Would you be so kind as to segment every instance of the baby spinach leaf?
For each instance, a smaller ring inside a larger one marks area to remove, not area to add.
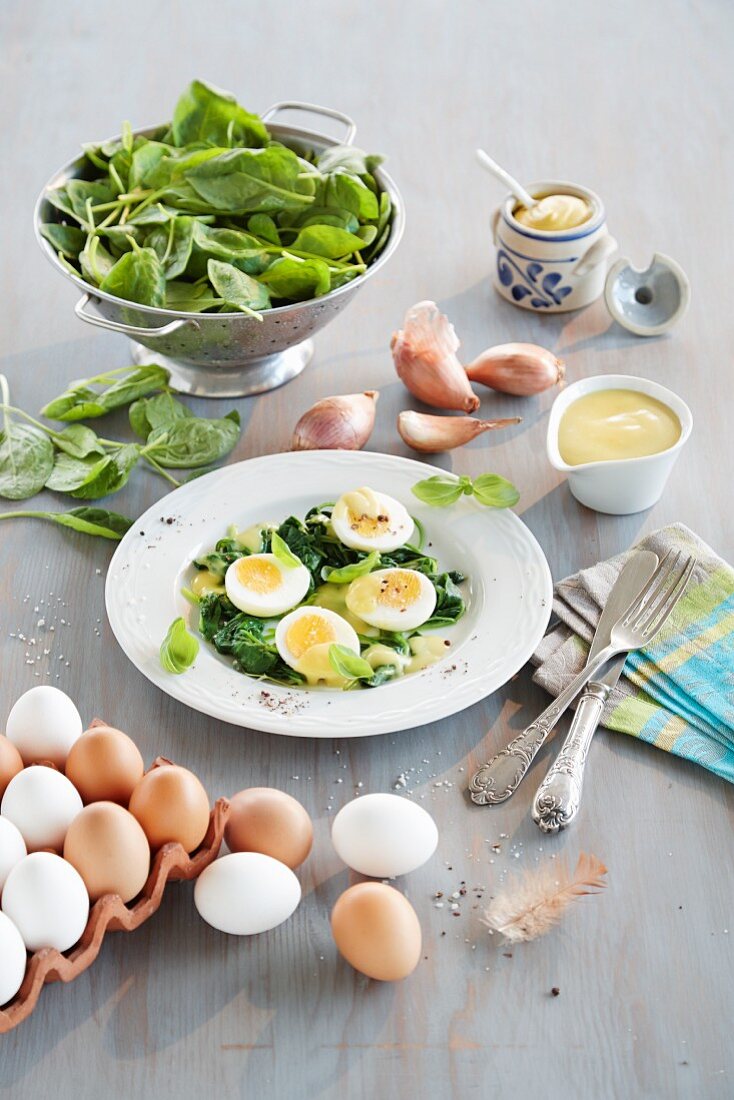
[[[358,176],[372,173],[377,166],[381,163],[383,158],[378,155],[368,155],[358,147],[347,145],[337,145],[327,149],[319,155],[316,162],[319,171],[325,174],[339,170]]]
[[[100,284],[100,289],[119,298],[157,308],[165,306],[166,290],[166,281],[164,271],[158,256],[152,248],[143,247],[123,254],[117,261]]]
[[[96,433],[90,428],[81,424],[73,424],[54,435],[54,441],[56,448],[74,458],[85,458],[92,455],[105,455],[105,450]]]
[[[91,181],[73,178],[66,183],[66,190],[72,210],[76,218],[89,229],[93,228],[88,219],[88,203],[92,202],[92,206],[109,202],[117,198],[114,186],[110,180],[104,179]]]
[[[0,436],[0,496],[12,500],[22,500],[33,496],[41,490],[53,467],[53,446],[48,436],[32,425],[14,420],[6,410],[4,417],[4,426]]]
[[[379,210],[378,201],[375,195],[360,179],[340,171],[326,177],[319,190],[319,199],[325,206],[345,208],[361,220],[377,219]]]
[[[96,233],[87,237],[85,246],[79,254],[79,261],[84,279],[98,287],[110,273],[116,262],[115,258],[105,247]]]
[[[364,241],[358,236],[336,226],[323,225],[310,225],[301,229],[297,237],[290,247],[296,251],[308,252],[328,258],[336,259],[347,256],[359,250],[364,245]]]
[[[260,277],[260,281],[266,284],[273,297],[298,301],[318,297],[329,292],[331,285],[330,271],[326,263],[321,259],[304,260],[286,256],[275,261]]]
[[[199,642],[186,628],[183,618],[179,617],[172,622],[160,647],[160,661],[163,668],[167,671],[174,674],[181,674],[193,665],[199,651]]]
[[[456,583],[464,579],[461,574],[451,573],[442,573],[429,577],[437,593],[437,602],[431,618],[421,627],[420,631],[453,625],[464,613],[466,605],[462,594]]]
[[[258,116],[249,113],[241,107],[233,96],[202,81],[194,80],[179,99],[174,110],[171,127],[173,142],[176,146],[183,146],[193,142],[200,142],[220,146],[228,146],[235,142],[262,147],[269,139],[268,131]]]
[[[64,492],[81,499],[96,499],[116,492],[123,487],[140,456],[140,448],[133,443],[122,447],[112,454],[99,458],[93,455],[83,459],[74,458],[64,453],[57,455],[55,464],[45,486],[53,491]]]
[[[170,148],[164,143],[145,139],[131,154],[128,185],[131,190],[137,187],[145,188],[149,185],[148,180],[159,164],[163,157],[167,156]]]
[[[194,226],[197,224],[193,218],[182,215],[168,221],[166,225],[155,227],[146,238],[146,245],[155,251],[161,262],[166,280],[177,279],[185,270],[192,252]]]
[[[57,188],[51,188],[46,191],[45,196],[51,205],[67,216],[72,217],[76,220],[83,220],[78,219],[73,207],[66,187],[64,186]]]
[[[262,319],[259,310],[269,308],[270,298],[267,288],[253,278],[229,264],[218,260],[210,259],[207,266],[208,276],[216,292],[224,301],[226,305]]]
[[[52,246],[56,252],[61,252],[67,259],[76,260],[78,255],[85,248],[86,237],[83,231],[76,226],[65,225],[58,223],[47,223],[40,226],[41,234]]]
[[[129,408],[129,419],[132,429],[139,438],[147,441],[151,433],[155,430],[167,427],[176,420],[193,417],[192,411],[169,392],[164,392],[153,397],[140,399],[134,402]]]
[[[64,512],[57,512],[22,510],[0,513],[0,519],[17,518],[36,518],[49,521],[77,532],[119,541],[132,525],[133,521],[117,513],[90,506],[83,506]]]
[[[87,379],[72,382],[67,391],[47,404],[41,411],[43,415],[51,419],[66,421],[74,421],[102,416],[108,412],[166,387],[170,379],[170,373],[155,363],[112,370]]]
[[[250,232],[256,236],[277,246],[280,246],[280,238],[277,225],[273,218],[269,215],[265,214],[254,214],[248,220],[247,227]]]
[[[307,186],[301,178],[301,166],[295,153],[282,146],[272,146],[262,149],[233,149],[187,170],[185,177],[198,195],[218,211],[242,214],[261,212],[269,213],[313,203],[313,194],[303,189]]]
[[[167,426],[153,430],[143,453],[149,454],[162,466],[173,468],[193,468],[208,465],[217,461],[229,453],[236,444],[239,437],[239,415],[235,411],[220,419],[208,419],[195,417],[177,419]]]
[[[367,574],[380,566],[382,557],[378,551],[373,551],[357,562],[340,568],[325,566],[322,570],[322,578],[329,583],[338,584],[347,584],[358,578]]]

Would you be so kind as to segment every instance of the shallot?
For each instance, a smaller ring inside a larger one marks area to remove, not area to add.
[[[522,422],[520,417],[492,420],[481,420],[468,416],[446,417],[423,414],[413,411],[404,411],[398,415],[398,430],[404,442],[414,449],[426,453],[437,453],[461,446],[486,431],[504,428]]]
[[[451,323],[432,301],[421,301],[406,312],[402,328],[392,336],[391,347],[397,374],[411,393],[432,407],[471,412],[479,406],[479,399],[472,390],[465,371],[456,355],[460,342]]]
[[[335,449],[360,450],[368,440],[374,427],[376,406],[379,396],[379,391],[369,390],[362,393],[334,396],[321,399],[302,415],[295,427],[291,443],[291,450]]]
[[[565,363],[554,356],[552,352],[537,345],[522,343],[509,343],[490,348],[481,353],[466,369],[467,378],[498,391],[519,396],[528,396],[538,394],[563,381],[565,374]]]

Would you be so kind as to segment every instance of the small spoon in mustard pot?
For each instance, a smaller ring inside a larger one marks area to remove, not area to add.
[[[523,206],[529,209],[537,204],[538,200],[532,197],[522,185],[482,149],[476,149],[476,155],[480,164],[504,184]]]

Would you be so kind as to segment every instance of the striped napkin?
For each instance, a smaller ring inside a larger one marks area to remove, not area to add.
[[[674,524],[646,536],[635,549],[651,549],[661,559],[670,548],[679,548],[695,555],[699,561],[681,600],[651,647],[629,654],[623,672],[602,713],[601,724],[610,729],[624,732],[705,767],[734,783],[734,569],[715,554],[711,548],[683,524]],[[601,610],[629,552],[568,577],[555,586],[553,608],[561,624],[544,637],[532,658],[537,667],[533,680],[555,696],[584,665]]]

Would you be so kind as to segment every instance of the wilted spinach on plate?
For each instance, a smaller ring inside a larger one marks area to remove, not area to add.
[[[330,147],[320,155],[290,148],[273,139],[261,119],[242,108],[231,95],[195,80],[178,100],[171,123],[150,137],[133,135],[127,123],[119,140],[84,146],[88,169],[85,178],[73,179],[46,194],[58,217],[40,229],[63,263],[91,285],[125,300],[181,312],[243,312],[257,316],[270,307],[322,296],[362,274],[383,248],[390,234],[392,208],[388,192],[381,191],[373,172],[381,159],[349,146]]]

